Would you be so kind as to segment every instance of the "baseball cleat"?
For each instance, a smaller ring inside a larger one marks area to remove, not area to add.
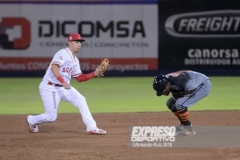
[[[36,125],[31,125],[28,121],[29,114],[26,118],[26,121],[30,129],[30,133],[31,132],[35,133],[38,132],[38,126]]]
[[[196,131],[193,131],[192,129],[192,125],[188,126],[185,126],[181,124],[178,126],[176,126],[176,132],[175,136],[192,136],[196,135]]]
[[[186,129],[181,132],[175,134],[177,135],[174,136],[195,136],[196,135],[196,131],[193,131],[191,130]]]
[[[106,131],[102,129],[97,128],[97,129],[89,131],[87,131],[87,135],[105,135],[106,133]]]
[[[176,130],[176,132],[181,132],[184,128],[184,127],[181,123],[179,126],[175,126]]]

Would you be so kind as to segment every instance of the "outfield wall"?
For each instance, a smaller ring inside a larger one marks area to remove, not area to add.
[[[152,0],[83,0],[79,1],[73,0],[60,0],[56,1],[38,0],[0,0],[0,77],[14,77],[22,76],[32,77],[43,76],[53,55],[60,49],[67,47],[67,36],[72,32],[79,32],[86,41],[82,43],[82,47],[78,56],[83,72],[89,72],[95,69],[100,62],[102,58],[106,57],[110,59],[111,64],[108,70],[108,76],[152,76],[158,74],[159,72],[164,73],[184,69],[189,69],[202,72],[208,75],[221,75],[240,76],[239,68],[240,60],[239,56],[240,20],[240,6],[233,0],[216,0],[210,2],[206,0],[198,1],[180,0],[162,1]]]
[[[77,55],[80,60],[81,70],[94,70],[100,63],[102,58],[106,57],[110,59],[110,64],[109,71],[137,71],[158,70],[158,22],[158,15],[157,0],[152,0],[138,1],[134,0],[124,1],[111,0],[93,1],[86,0],[80,1],[35,1],[23,0],[20,2],[8,1],[8,3],[1,3],[0,8],[1,14],[0,18],[1,24],[0,44],[1,42],[0,67],[0,71],[41,71],[47,68],[52,57],[58,50],[67,47],[67,38],[70,33],[77,32],[87,41],[82,44],[81,52]]]

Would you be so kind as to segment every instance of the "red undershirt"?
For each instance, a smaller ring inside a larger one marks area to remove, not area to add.
[[[82,74],[77,77],[76,78],[77,81],[80,82],[86,81],[94,77],[95,77],[95,73],[93,72],[92,72],[88,74]]]

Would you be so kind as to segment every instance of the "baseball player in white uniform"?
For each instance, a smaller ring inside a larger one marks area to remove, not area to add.
[[[38,124],[56,121],[57,117],[57,112],[60,100],[63,100],[69,102],[79,109],[83,121],[86,126],[86,133],[90,135],[105,135],[106,131],[97,127],[96,123],[91,114],[86,101],[85,97],[80,94],[75,88],[70,85],[70,81],[73,76],[76,80],[80,82],[88,80],[96,76],[97,75],[96,71],[88,74],[83,74],[80,68],[80,64],[78,59],[75,54],[80,50],[81,46],[81,42],[84,42],[85,40],[81,38],[80,34],[76,33],[73,33],[68,36],[68,47],[60,50],[55,54],[50,64],[42,81],[39,86],[40,93],[45,109],[45,113],[40,114],[35,116],[29,114],[26,119],[29,126],[31,132],[38,132]]]

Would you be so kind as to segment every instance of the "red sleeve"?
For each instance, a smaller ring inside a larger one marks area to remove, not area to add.
[[[76,77],[75,77],[78,82],[81,82],[86,81],[94,77],[95,77],[95,73],[93,72],[92,72],[88,74],[82,74]]]

